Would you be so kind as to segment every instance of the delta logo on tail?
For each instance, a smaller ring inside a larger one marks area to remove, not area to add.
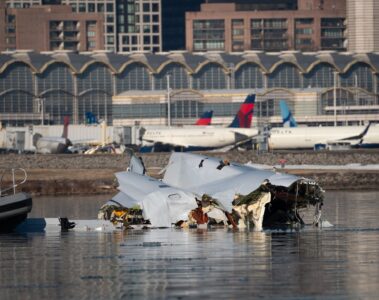
[[[251,94],[246,97],[246,98],[243,104],[241,105],[239,110],[237,114],[232,122],[229,126],[229,127],[234,128],[250,128],[251,126],[254,109],[255,102],[256,96],[255,94]]]
[[[279,104],[280,106],[281,113],[283,125],[283,127],[297,127],[297,124],[285,100],[280,100]]]
[[[211,109],[210,111],[206,111],[202,114],[198,120],[197,119],[196,125],[204,126],[205,125],[210,125],[212,120],[213,112]]]

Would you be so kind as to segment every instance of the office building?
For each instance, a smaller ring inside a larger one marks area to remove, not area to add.
[[[234,3],[202,3],[200,12],[186,12],[186,50],[198,52],[209,51],[216,51],[237,52],[249,50],[270,51],[298,50],[305,51],[334,50],[342,51],[346,49],[345,0],[299,0],[297,5],[288,10],[277,9],[273,10],[257,9],[267,7],[260,1],[254,6],[244,5],[238,2]],[[256,10],[249,10],[255,6]]]
[[[84,14],[72,13],[70,7],[64,6],[32,6],[28,8],[7,8],[3,6],[0,10],[4,22],[0,24],[0,30],[3,34],[0,38],[0,50],[31,49],[38,51],[71,50],[78,51],[89,51],[104,49],[103,38],[103,15],[94,13],[90,14]]]
[[[57,6],[64,5],[69,5],[74,13],[82,14],[93,13],[98,13],[103,15],[103,21],[104,49],[114,52],[145,51],[158,52],[162,50],[161,26],[161,11],[160,0],[6,0],[8,8],[28,8],[35,5],[39,5],[56,4]]]

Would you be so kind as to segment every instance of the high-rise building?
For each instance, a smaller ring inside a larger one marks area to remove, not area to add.
[[[145,51],[159,52],[162,48],[161,29],[161,0],[117,0],[117,21],[118,43],[118,52]]]
[[[234,3],[202,3],[200,12],[186,12],[186,49],[190,51],[217,51],[236,52],[250,50],[272,51],[295,50],[307,51],[330,50],[346,50],[345,0],[299,0],[296,6],[290,6],[291,1],[283,2],[288,4],[288,10],[282,10],[283,6],[267,6],[268,3],[279,4],[279,2],[266,1],[266,5],[262,0],[253,1],[256,9],[272,7],[276,10],[249,10],[253,7],[238,1]]]
[[[34,6],[26,8],[7,8],[4,6],[0,8],[0,13],[3,17],[4,23],[0,23],[0,31],[4,34],[0,36],[0,51],[22,49],[32,49],[38,51],[70,50],[79,51],[85,51],[100,50],[104,48],[103,39],[103,15],[94,13],[88,14],[84,14],[72,13],[70,7],[64,6]]]
[[[347,0],[347,12],[348,34],[348,50],[354,52],[370,52],[379,51],[379,2],[376,0]]]
[[[69,5],[74,13],[82,14],[89,13],[101,13],[104,17],[104,27],[103,31],[104,37],[104,49],[116,52],[123,52],[148,50],[147,51],[157,52],[162,50],[161,27],[161,9],[160,0],[6,0],[8,8],[27,8],[36,5],[54,4]]]

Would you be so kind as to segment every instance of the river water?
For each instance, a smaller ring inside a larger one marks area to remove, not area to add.
[[[309,228],[298,231],[278,232],[265,231],[261,232],[235,231],[225,229],[203,230],[198,229],[184,230],[169,229],[141,230],[108,233],[102,232],[54,232],[0,235],[0,299],[154,299],[196,299],[203,298],[242,299],[253,298],[278,299],[378,299],[379,273],[379,192],[337,192],[326,192],[324,216],[334,227],[321,229]],[[47,217],[68,216],[74,218],[94,218],[100,205],[109,197],[103,195],[94,197],[46,198],[34,199],[33,217]]]

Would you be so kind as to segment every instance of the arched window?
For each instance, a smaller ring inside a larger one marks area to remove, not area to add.
[[[141,91],[151,90],[151,84],[150,79],[149,72],[148,68],[144,65],[140,63],[133,63],[128,65],[122,73],[116,75],[116,82],[117,94],[130,90],[143,90]]]
[[[183,65],[176,63],[171,63],[164,68],[159,74],[154,74],[155,80],[155,90],[163,90],[167,89],[167,75],[171,76],[170,77],[170,88],[175,90],[182,89],[187,89],[189,86],[189,76],[187,71]]]
[[[246,64],[245,64],[238,69],[235,73],[235,88],[238,89],[259,88],[263,88],[264,76],[258,65],[250,63]]]
[[[292,64],[286,63],[282,64],[281,64],[270,74],[268,74],[268,87],[271,88],[279,87],[284,88],[300,88],[301,86],[300,74],[298,68]]]
[[[0,113],[32,113],[33,111],[33,97],[34,96],[29,93],[22,91],[18,90],[14,90],[4,94],[0,95]]]
[[[78,83],[78,93],[89,90],[101,90],[107,93],[112,94],[112,76],[110,71],[108,67],[103,64],[99,63],[93,63],[89,67],[85,69],[83,73],[77,75],[78,80],[77,85]]]
[[[373,91],[373,75],[372,70],[369,65],[368,65],[364,63],[356,63],[345,73],[344,74],[340,74],[340,83],[341,87],[359,87],[368,91]]]
[[[38,86],[38,93],[40,94],[52,89],[58,89],[63,90],[69,93],[73,93],[73,77],[72,73],[70,69],[66,64],[60,63],[53,63],[41,74],[37,74]]]
[[[32,71],[29,66],[21,62],[16,62],[11,64],[6,68],[4,72],[0,73],[0,92],[13,89],[16,90],[22,90],[29,93],[34,90],[33,83],[33,78]]]
[[[207,64],[202,68],[195,74],[193,74],[193,88],[199,90],[223,89],[227,89],[227,83],[226,75],[223,68],[219,65],[214,63],[209,63],[211,64]]]
[[[309,73],[307,73],[303,74],[303,80],[304,82],[303,87],[306,88],[329,88],[334,86],[334,77],[333,73],[335,70],[333,66],[329,64],[325,63],[321,63],[316,65],[315,66],[315,67],[311,69]]]

